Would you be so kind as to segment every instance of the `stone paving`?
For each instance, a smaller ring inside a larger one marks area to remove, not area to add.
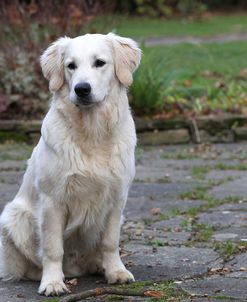
[[[128,202],[125,212],[125,222],[122,229],[121,244],[122,259],[135,276],[138,288],[143,287],[160,289],[168,286],[173,288],[172,292],[165,298],[158,299],[127,297],[121,301],[181,301],[185,302],[230,301],[247,301],[247,144],[195,145],[185,145],[138,148],[136,153],[137,163],[136,179],[130,191]],[[10,144],[0,146],[0,204],[1,210],[7,201],[12,199],[17,191],[25,168],[25,161],[32,149],[25,145]],[[37,294],[38,283],[27,281],[9,283],[0,281],[0,302],[28,302],[53,300],[47,299]],[[101,276],[86,276],[79,279],[76,287],[72,290],[76,292],[101,286],[107,286]],[[117,301],[118,297],[91,298],[90,301]]]

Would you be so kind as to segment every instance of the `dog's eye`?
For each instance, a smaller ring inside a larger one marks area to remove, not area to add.
[[[95,66],[96,68],[104,66],[106,63],[105,61],[98,59],[95,61]]]
[[[71,62],[70,65],[69,63],[67,67],[72,70],[76,69],[76,67],[75,63]]]

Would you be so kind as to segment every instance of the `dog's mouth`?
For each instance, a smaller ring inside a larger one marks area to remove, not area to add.
[[[77,97],[77,100],[75,105],[78,107],[90,107],[94,106],[97,102],[93,101],[91,98],[87,97],[88,98],[83,98]]]

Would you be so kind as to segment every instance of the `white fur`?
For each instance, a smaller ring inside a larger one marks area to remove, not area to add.
[[[38,292],[47,295],[58,295],[67,291],[64,281],[64,276],[79,276],[87,272],[103,270],[109,283],[124,283],[134,280],[133,275],[124,266],[119,255],[119,241],[121,216],[126,202],[129,187],[135,174],[134,157],[136,138],[134,123],[129,108],[126,89],[132,82],[132,74],[139,64],[141,54],[134,41],[109,34],[107,35],[85,35],[73,39],[61,38],[47,49],[41,57],[41,64],[44,75],[49,81],[49,86],[54,95],[51,106],[43,122],[40,141],[33,151],[21,187],[14,200],[6,205],[0,219],[1,234],[0,257],[0,275],[5,279],[27,279],[42,280]],[[87,81],[92,86],[93,105],[88,107],[78,106],[74,88],[79,81]],[[103,67],[95,68],[93,63],[97,57],[107,62]],[[71,71],[66,66],[72,61],[76,62],[77,69]]]

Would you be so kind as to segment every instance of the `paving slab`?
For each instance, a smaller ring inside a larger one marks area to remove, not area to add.
[[[181,286],[193,295],[183,302],[192,301],[196,302],[219,301],[216,297],[221,297],[221,301],[247,301],[246,291],[247,267],[246,248],[241,253],[231,256],[231,260],[225,262],[213,248],[215,243],[232,242],[239,245],[246,245],[247,235],[247,171],[241,170],[222,170],[213,168],[220,163],[227,165],[241,165],[247,161],[247,143],[233,144],[199,145],[161,146],[153,148],[143,148],[137,158],[137,168],[136,181],[131,188],[126,208],[124,212],[125,220],[122,229],[121,237],[122,259],[138,281],[164,282],[169,280],[178,282],[177,286]],[[0,209],[15,196],[21,182],[30,148],[22,145],[4,146],[0,144]],[[37,294],[38,282],[0,282],[0,302],[34,302],[47,300]],[[200,207],[206,204],[206,200],[181,199],[181,193],[193,191],[196,187],[211,184],[211,189],[206,190],[207,193],[222,199],[231,196],[235,199],[239,196],[239,202],[230,202],[202,211]],[[74,291],[80,291],[106,285],[103,276],[86,276],[80,279]],[[209,225],[214,227],[213,234],[209,233],[208,239],[193,241],[197,231],[196,224]],[[213,167],[202,179],[193,174],[193,167]],[[224,266],[230,269],[225,275],[221,275],[221,270]],[[212,277],[209,271],[219,267],[219,271]],[[89,301],[107,301],[102,296]],[[142,298],[132,298],[132,301],[146,301]],[[198,209],[193,216],[192,208]],[[220,180],[222,184],[216,184]],[[128,301],[127,298],[121,301]]]
[[[151,183],[155,182],[159,183],[164,182],[162,183],[168,182],[166,183],[172,182],[191,181],[193,180],[191,175],[190,174],[190,170],[176,169],[169,167],[164,167],[162,170],[160,166],[154,167],[149,167],[145,165],[137,165],[136,170],[136,174],[135,181],[138,182],[147,182]]]
[[[9,185],[15,184],[13,185],[18,184],[20,185],[22,182],[23,177],[24,173],[24,171],[0,171],[0,183],[11,184]]]
[[[247,270],[247,253],[243,253],[243,254],[236,255],[233,260],[230,260],[232,261],[228,264],[231,264],[235,271],[236,270],[246,270],[244,271],[246,274]]]
[[[182,228],[183,222],[185,221],[186,217],[180,215],[166,220],[157,221],[152,223],[153,227],[157,228],[158,229],[170,230],[174,231],[179,230],[179,232]]]
[[[182,247],[155,247],[136,244],[127,244],[124,248],[133,254],[125,258],[125,260],[131,270],[139,281],[146,280],[150,280],[154,281],[180,279],[202,276],[211,268],[221,266],[221,261],[219,260],[219,256],[215,251],[206,248],[202,249],[198,248]]]
[[[247,227],[234,227],[230,226],[232,227],[222,229],[220,230],[215,232],[212,237],[212,240],[217,241],[224,242],[228,241],[235,242],[247,242]]]
[[[186,299],[181,301],[182,302],[228,302],[233,301],[232,299],[228,299],[228,298],[225,299],[221,297],[219,298],[215,298],[209,297],[201,298],[191,297],[190,299]],[[242,301],[244,300],[234,299],[235,302]]]
[[[208,278],[197,280],[185,281],[181,287],[187,291],[191,294],[198,295],[207,295],[213,297],[229,298],[231,302],[234,299],[239,299],[242,301],[247,301],[247,294],[246,279],[234,278],[230,278],[219,276]]]
[[[223,199],[230,196],[236,196],[246,199],[247,193],[247,176],[243,177],[242,177],[233,181],[228,182],[218,186],[212,189],[209,193],[210,194],[220,199]]]
[[[19,161],[7,160],[5,161],[0,161],[0,171],[24,171],[26,167],[26,160]]]
[[[145,242],[146,244],[155,245],[180,245],[188,243],[191,237],[191,233],[189,232],[168,232],[154,228],[154,229],[151,230],[147,229],[141,230],[139,229],[124,231],[125,234],[128,234],[128,240],[132,240],[140,242]]]
[[[240,211],[247,212],[247,202],[243,200],[238,201],[240,202],[234,203],[227,203],[220,206],[216,208],[214,208],[214,210],[223,211]]]
[[[129,197],[124,213],[127,220],[135,220],[139,219],[148,218],[155,220],[157,219],[158,215],[153,215],[151,210],[154,208],[159,208],[161,213],[169,215],[174,211],[185,212],[192,208],[197,208],[207,203],[206,201],[200,200],[185,200],[177,199],[161,196],[155,197],[157,196],[141,196],[139,197]],[[178,194],[175,191],[174,194]]]
[[[247,226],[247,213],[246,213],[239,211],[233,211],[235,212],[227,211],[213,211],[215,212],[211,212],[203,213],[198,215],[198,222],[204,224],[208,224],[216,227],[216,228],[233,226],[236,227],[243,227]]]
[[[239,179],[243,177],[246,177],[246,171],[232,170],[216,170],[212,169],[211,171],[206,174],[205,178],[209,180],[211,179],[218,180],[223,180],[227,178]]]
[[[130,190],[129,195],[130,198],[143,197],[147,197],[152,199],[161,197],[169,199],[169,198],[173,198],[173,199],[177,197],[181,194],[187,191],[192,189],[196,185],[193,185],[185,183],[151,183],[153,184],[147,183],[133,183]]]
[[[227,275],[226,276],[226,277],[233,278],[238,278],[247,279],[247,272],[245,271],[236,271],[231,273]]]
[[[0,183],[0,209],[1,211],[3,207],[6,202],[13,200],[20,186],[17,182],[17,184],[14,184]]]

